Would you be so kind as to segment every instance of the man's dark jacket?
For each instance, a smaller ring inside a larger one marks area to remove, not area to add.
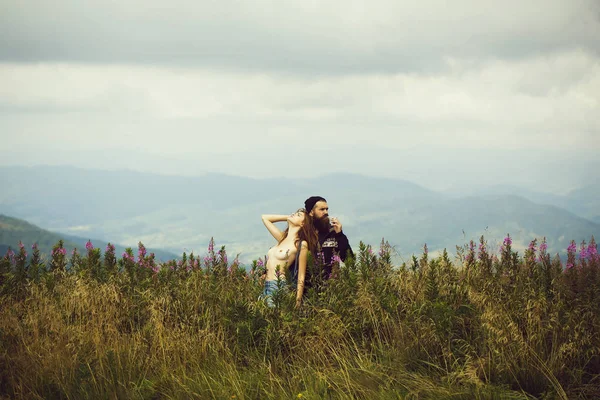
[[[348,256],[354,257],[354,254],[352,250],[347,237],[343,232],[337,233],[333,230],[331,230],[326,233],[319,233],[319,243],[322,253],[322,258],[323,266],[321,270],[321,279],[325,280],[329,279],[332,271],[332,260],[334,255],[338,255],[344,262]],[[314,255],[313,253],[314,266],[307,265],[307,268],[305,282],[305,288],[312,287],[316,279],[312,276],[318,271],[311,271],[312,268],[316,268],[320,264],[317,259],[320,255]],[[295,263],[290,266],[290,272],[295,279],[297,279],[297,265]]]
[[[338,255],[344,262],[349,254],[352,258],[354,256],[347,237],[343,232],[337,233],[333,230],[331,230],[324,234],[319,232],[319,244],[320,244],[324,259],[323,278],[328,279],[332,271],[332,259],[334,255]]]

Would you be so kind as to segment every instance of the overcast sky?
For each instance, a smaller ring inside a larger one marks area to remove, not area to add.
[[[218,172],[254,177],[309,176],[341,171],[408,179],[439,190],[476,184],[513,183],[559,192],[598,178],[600,139],[600,0],[410,1],[299,1],[0,0],[0,165],[62,164],[98,168],[124,168],[184,175]]]

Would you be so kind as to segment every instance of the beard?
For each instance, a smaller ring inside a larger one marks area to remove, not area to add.
[[[314,218],[314,225],[317,231],[321,233],[328,233],[330,230],[330,221],[328,216],[323,216],[325,217],[318,218]]]

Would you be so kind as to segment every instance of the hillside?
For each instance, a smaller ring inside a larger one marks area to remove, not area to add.
[[[513,185],[495,185],[472,188],[467,192],[454,192],[450,191],[448,194],[458,198],[468,196],[491,196],[514,195],[522,197],[539,204],[546,205],[550,205],[567,210],[578,216],[598,222],[600,219],[600,183],[591,183],[577,189],[571,190],[564,194],[556,194],[538,191]]]
[[[61,238],[64,242],[64,247],[70,251],[76,247],[80,252],[85,251],[85,245],[89,239],[73,235],[69,235],[51,232],[38,227],[23,220],[0,214],[0,256],[4,255],[10,246],[15,252],[18,248],[19,241],[26,245],[28,253],[30,253],[31,244],[37,243],[41,253],[49,255],[53,247]],[[148,252],[154,252],[158,260],[166,260],[176,258],[175,254],[161,250],[149,249]],[[106,241],[92,239],[93,246],[105,250],[107,243]],[[117,254],[122,254],[127,246],[115,244]],[[130,246],[135,248],[136,244]]]

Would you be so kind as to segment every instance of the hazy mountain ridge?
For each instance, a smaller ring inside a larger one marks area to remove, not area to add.
[[[6,190],[0,197],[0,212],[22,218],[55,231],[88,236],[119,243],[136,243],[141,240],[146,246],[164,248],[176,254],[192,250],[197,254],[203,253],[210,238],[214,237],[218,245],[225,245],[232,254],[242,253],[241,258],[247,260],[265,254],[274,241],[262,224],[260,215],[266,213],[289,213],[303,206],[304,199],[311,195],[322,195],[328,199],[331,215],[339,217],[354,248],[360,240],[376,246],[384,236],[404,258],[420,251],[425,242],[433,252],[445,248],[452,252],[456,247],[484,234],[492,246],[498,244],[506,234],[511,233],[517,249],[525,247],[531,239],[546,236],[551,252],[564,251],[571,239],[580,242],[600,233],[600,224],[567,211],[567,207],[539,204],[522,195],[506,194],[499,190],[485,194],[467,194],[460,197],[430,190],[408,181],[340,173],[309,179],[278,178],[255,179],[216,174],[193,177],[182,177],[132,172],[86,170],[68,167],[0,167],[0,183]],[[576,193],[582,201],[569,205],[574,209],[585,203],[587,190]],[[555,202],[559,199],[569,202],[570,196],[553,196]]]
[[[555,206],[569,211],[581,217],[598,222],[600,219],[600,183],[595,182],[577,189],[571,190],[564,194],[558,194],[542,192],[522,187],[507,185],[495,185],[479,188],[473,188],[466,193],[450,192],[448,194],[458,198],[468,195],[517,195],[539,204]]]

